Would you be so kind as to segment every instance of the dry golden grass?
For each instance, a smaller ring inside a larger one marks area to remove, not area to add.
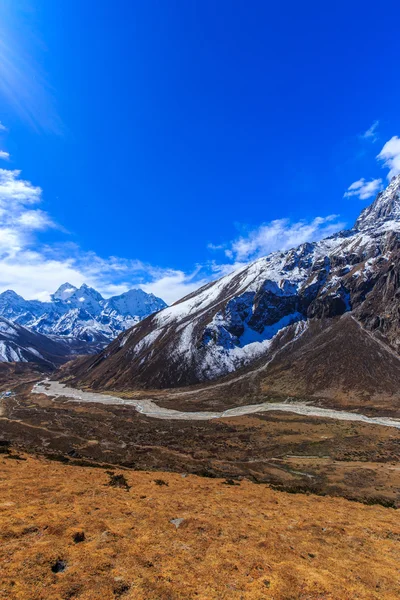
[[[397,511],[377,506],[368,506],[336,498],[285,494],[243,480],[239,486],[224,485],[223,481],[176,474],[123,471],[131,490],[108,486],[110,478],[104,469],[70,466],[26,456],[26,461],[0,459],[0,598],[6,600],[98,600],[231,599],[338,599],[398,599],[400,595],[400,525]],[[59,559],[66,562],[65,572],[53,573],[51,568]],[[76,544],[72,538],[76,532],[84,532],[85,540]],[[169,521],[176,518],[185,519],[178,529]],[[162,480],[169,485],[156,485],[156,479]]]

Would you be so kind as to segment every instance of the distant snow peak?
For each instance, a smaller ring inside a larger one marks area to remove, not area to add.
[[[142,318],[167,306],[165,302],[164,302],[152,294],[149,294],[140,289],[132,289],[118,296],[115,296],[105,301],[104,309],[107,314],[112,314],[114,311],[118,314],[125,316],[135,316]]]
[[[76,287],[67,282],[60,286],[54,294],[50,297],[54,300],[59,300],[64,301],[68,299],[77,289]]]
[[[71,339],[80,340],[102,347],[106,345],[123,331],[131,327],[142,319],[166,306],[164,301],[139,289],[133,289],[123,294],[106,299],[93,288],[85,284],[78,288],[67,281],[57,289],[51,296],[51,302],[43,302],[36,300],[26,300],[10,289],[0,294],[0,316],[5,317],[14,323],[22,325],[42,334],[60,336]]]

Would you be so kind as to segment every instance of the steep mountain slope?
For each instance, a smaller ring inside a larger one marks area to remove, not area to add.
[[[305,332],[286,345],[281,344],[279,350],[266,368],[262,368],[258,371],[255,364],[252,370],[252,384],[261,392],[270,396],[294,396],[302,398],[321,398],[334,400],[336,407],[361,409],[365,411],[367,407],[378,409],[380,414],[392,414],[397,417],[400,406],[400,358],[383,337],[377,332],[372,332],[364,328],[350,311],[341,316],[330,319],[311,319]],[[290,331],[285,331],[287,337]]]
[[[396,176],[371,206],[363,210],[353,229],[341,232],[317,243],[307,243],[286,252],[275,252],[207,285],[168,308],[144,320],[122,335],[100,354],[77,365],[75,372],[77,382],[97,388],[170,387],[207,382],[262,361],[271,361],[289,340],[291,345],[318,321],[326,327],[330,320],[350,312],[365,329],[358,337],[367,341],[368,331],[381,336],[380,342],[396,357],[400,342],[399,328],[400,238],[400,176]],[[369,359],[373,361],[381,345],[376,344]]]
[[[150,314],[166,307],[165,302],[152,294],[148,294],[139,289],[130,291],[106,300],[94,289],[84,284],[79,289],[69,283],[65,283],[53,294],[51,302],[42,302],[35,300],[26,300],[11,290],[6,291],[0,294],[0,315],[14,322],[43,334],[60,336],[88,343],[87,351],[92,353],[95,349],[99,350],[106,345],[120,333]]]
[[[73,351],[68,343],[63,340],[58,340],[52,339],[47,336],[34,332],[22,326],[0,317],[0,362],[27,362],[34,363],[45,368],[53,368],[65,362],[71,355]]]

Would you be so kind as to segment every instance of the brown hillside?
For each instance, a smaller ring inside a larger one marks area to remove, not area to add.
[[[370,507],[340,499],[307,495],[290,495],[244,481],[237,485],[230,485],[223,481],[176,474],[114,471],[125,475],[129,488],[110,486],[111,476],[105,470],[65,465],[29,457],[22,461],[5,458],[1,461],[0,498],[0,598],[6,600],[112,600],[117,598],[143,600],[239,599],[310,600],[382,599],[393,600],[399,598],[400,531],[397,510],[376,506]],[[184,519],[177,529],[171,519]]]
[[[363,409],[370,405],[380,409],[390,409],[397,412],[400,408],[400,357],[378,333],[373,334],[366,329],[350,315],[345,315],[339,318],[325,321],[317,320],[311,322],[308,331],[292,344],[287,346],[277,354],[266,370],[260,372],[261,389],[271,394],[310,397],[329,398],[335,401],[335,405]]]

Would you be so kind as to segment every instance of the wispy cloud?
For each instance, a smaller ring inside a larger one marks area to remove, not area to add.
[[[7,127],[0,121],[0,131],[7,131]]]
[[[48,214],[41,210],[38,209],[34,210],[28,210],[24,212],[16,219],[16,223],[21,227],[28,230],[33,231],[41,231],[56,226]]]
[[[367,199],[375,195],[382,187],[382,179],[375,179],[367,181],[363,178],[356,181],[351,184],[346,192],[345,191],[344,197],[351,197],[355,196],[363,200]]]
[[[150,282],[139,285],[144,291],[153,293],[162,298],[169,304],[170,304],[194,291],[206,283],[210,280],[210,275],[207,277],[198,277],[199,273],[197,270],[193,273],[189,274],[179,270],[167,269],[169,270],[155,270],[153,273],[153,278]]]
[[[377,133],[377,129],[379,125],[379,121],[377,119],[364,133],[359,136],[363,139],[365,139],[373,142],[377,141],[378,137]]]
[[[398,136],[394,136],[385,143],[381,151],[376,157],[383,167],[389,169],[387,177],[389,180],[394,176],[400,174],[400,139]],[[361,178],[350,185],[344,195],[344,197],[357,197],[363,200],[368,199],[373,196],[382,189],[383,183],[381,178],[372,179],[368,181],[364,178]],[[364,134],[364,138],[367,133],[374,130],[374,125]]]
[[[211,250],[221,250],[225,248],[226,247],[222,244],[218,244],[208,243],[207,246],[208,249]]]
[[[307,241],[316,241],[332,234],[343,228],[346,224],[340,221],[338,215],[331,215],[324,217],[317,217],[309,221],[305,220],[293,222],[288,219],[278,219],[262,225],[249,231],[231,242],[225,245],[225,255],[232,260],[236,267],[242,266],[244,262],[255,259],[277,250],[287,250]],[[227,271],[229,267],[222,264],[223,271]]]
[[[8,160],[10,159],[10,154],[8,152],[1,150],[0,151],[0,159],[9,161]]]
[[[389,172],[387,176],[389,180],[394,176],[400,174],[400,138],[397,136],[393,136],[390,140],[386,142],[381,151],[377,156],[378,160],[383,161],[383,166],[389,169]]]

